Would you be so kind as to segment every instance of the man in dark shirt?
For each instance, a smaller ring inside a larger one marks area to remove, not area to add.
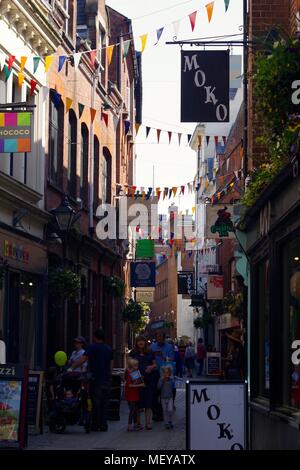
[[[92,375],[91,394],[93,409],[93,430],[107,431],[108,428],[107,423],[110,391],[111,385],[112,363],[113,359],[112,350],[110,346],[104,343],[104,333],[101,329],[94,332],[94,343],[87,348],[86,353],[77,362],[72,365],[72,369],[80,366],[83,362],[88,361],[89,370]]]

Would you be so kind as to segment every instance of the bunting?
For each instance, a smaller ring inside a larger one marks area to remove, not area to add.
[[[140,123],[135,123],[135,127],[136,135],[138,134],[139,130],[139,129],[141,125]]]
[[[65,62],[67,58],[66,56],[59,56],[58,72],[60,72],[62,69]]]
[[[184,195],[185,191],[185,185],[182,185],[181,188],[180,194]]]
[[[41,58],[37,56],[35,57],[33,57],[33,73],[35,74],[37,71],[39,64],[41,60]]]
[[[27,61],[27,56],[22,56],[20,62],[20,72],[23,72]]]
[[[129,49],[131,42],[131,40],[126,40],[125,42],[124,40],[123,47],[123,58],[126,59],[128,54]]]
[[[210,140],[210,136],[206,136],[206,141],[208,147]]]
[[[161,130],[159,129],[157,129],[157,140],[159,144],[160,138]]]
[[[159,41],[161,37],[164,30],[164,27],[157,29],[156,34],[157,32],[157,43],[156,41],[155,45],[158,44]]]
[[[93,124],[96,115],[96,111],[97,113],[96,109],[90,108],[90,113],[91,121]]]
[[[223,142],[225,147],[226,143],[226,136],[222,136]]]
[[[84,104],[80,103],[78,103],[78,105],[79,119],[80,119],[83,113],[85,106]]]
[[[108,113],[102,112],[101,115],[101,119],[104,120],[106,127],[108,127]]]
[[[179,147],[181,144],[181,140],[182,134],[180,133],[178,133],[178,137]]]
[[[37,83],[33,78],[30,83],[30,96],[33,96],[36,89]]]
[[[215,146],[217,147],[218,146],[218,142],[219,140],[218,136],[214,136]]]
[[[195,11],[189,15],[189,18],[191,26],[192,32],[193,32],[195,27],[196,21],[197,11]]]
[[[214,1],[206,5],[208,19],[209,23],[211,21],[214,7]]]
[[[5,81],[6,83],[9,78],[12,71],[12,68],[9,69],[7,65],[5,63],[4,69],[5,77]]]
[[[73,56],[74,67],[76,71],[79,66],[81,60],[82,54],[80,51],[79,53],[75,53]]]
[[[0,70],[2,71],[6,63],[6,55],[4,53],[0,53]]]
[[[169,188],[164,188],[164,192],[163,199],[166,199],[164,198],[168,195],[169,191]]]
[[[10,55],[8,59],[8,62],[7,67],[9,71],[11,70],[12,66],[16,59],[16,56],[12,55]]]
[[[97,56],[97,50],[94,50],[90,51],[90,61],[93,68],[95,68],[95,64]]]
[[[171,143],[172,135],[172,131],[168,131],[169,145]]]
[[[131,125],[130,121],[126,120],[124,123],[125,131],[125,136],[127,135],[130,129]]]
[[[73,100],[67,97],[66,100],[66,113],[68,113],[72,105],[73,101]]]
[[[225,12],[227,12],[230,2],[230,0],[224,0],[225,6]]]
[[[48,72],[54,58],[53,56],[46,56],[45,59],[45,70],[46,74]]]
[[[21,87],[22,87],[22,85],[24,81],[25,77],[23,72],[19,72],[18,77],[18,86]]]
[[[107,47],[107,55],[108,65],[112,64],[111,63],[114,49],[115,46],[113,45],[111,45]]]
[[[148,138],[151,128],[147,126],[146,127],[146,138]]]
[[[177,191],[178,188],[176,187],[172,187],[173,197],[176,197]]]
[[[179,25],[180,23],[178,19],[177,21],[175,21],[171,24],[173,24],[174,33],[175,37],[177,37],[179,32]]]
[[[141,42],[141,53],[143,53],[145,49],[147,41],[148,33],[147,33],[145,34],[144,34],[140,36]]]

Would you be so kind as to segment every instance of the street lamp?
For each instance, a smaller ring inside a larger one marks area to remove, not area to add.
[[[50,211],[53,216],[54,214],[59,231],[63,234],[67,234],[77,219],[76,216],[76,212],[71,206],[67,195],[65,193],[62,200],[60,205],[56,208]]]

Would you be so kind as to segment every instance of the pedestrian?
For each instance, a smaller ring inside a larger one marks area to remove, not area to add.
[[[187,369],[187,373],[188,377],[192,377],[193,375],[193,371],[195,364],[195,350],[192,342],[189,342],[187,347],[185,351],[185,364]]]
[[[92,415],[93,421],[92,430],[104,432],[108,430],[107,420],[108,416],[109,400],[111,384],[111,380],[113,361],[113,356],[111,347],[104,342],[105,337],[103,330],[99,329],[94,332],[93,344],[88,347],[85,353],[77,362],[73,363],[71,367],[73,370],[80,366],[85,362],[88,361],[88,366],[92,376],[92,380],[90,390],[92,401]]]
[[[204,361],[206,356],[206,350],[202,338],[200,338],[198,339],[197,352],[197,360],[199,367],[198,372],[198,376],[201,376],[203,372]]]
[[[179,348],[178,344],[175,344],[174,349],[174,359],[176,363],[176,376],[182,378],[183,374],[183,363]]]
[[[162,366],[165,361],[174,361],[174,352],[173,348],[171,344],[166,343],[166,336],[164,332],[160,330],[158,330],[155,335],[156,341],[152,343],[150,350],[154,354],[156,365],[156,370],[152,371],[154,372],[153,377],[155,385],[155,392],[153,396],[153,402],[152,406],[153,414],[153,421],[163,421],[163,412],[161,403],[160,398],[160,391],[157,387],[158,382],[160,378],[160,371]]]
[[[154,373],[154,370],[156,370],[156,364],[154,356],[150,351],[148,345],[146,338],[140,335],[136,338],[135,343],[134,349],[130,352],[130,356],[138,361],[140,371],[142,375],[144,381],[145,387],[140,389],[139,394],[139,410],[145,410],[145,430],[152,430],[152,406],[153,398],[155,394],[156,390],[156,385]],[[140,418],[140,413],[139,411],[137,419],[138,424],[141,425]]]
[[[85,353],[85,347],[86,341],[84,337],[80,336],[79,336],[73,339],[73,341],[74,349],[71,354],[70,358],[68,362],[68,366],[70,367],[82,357]],[[87,368],[87,362],[84,362],[82,365],[72,370],[75,372],[86,372]]]
[[[169,429],[173,428],[173,391],[175,387],[175,383],[174,379],[172,375],[172,367],[164,366],[162,369],[162,375],[159,380],[157,386],[160,391],[161,401],[162,405],[165,424],[165,428]]]
[[[138,414],[139,410],[138,406],[139,400],[139,393],[141,389],[145,386],[141,378],[142,376],[139,370],[139,364],[137,360],[132,357],[128,358],[128,363],[127,368],[125,374],[125,400],[127,400],[129,408],[128,425],[127,429],[129,432],[134,431],[142,430],[142,427],[138,423]]]

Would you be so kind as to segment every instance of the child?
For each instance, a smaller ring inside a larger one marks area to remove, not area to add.
[[[173,414],[173,391],[175,387],[175,382],[172,376],[172,366],[166,366],[162,368],[162,376],[159,380],[158,384],[158,388],[161,394],[161,401],[163,409],[165,424],[166,429],[170,429],[173,428],[173,424],[172,420]]]
[[[140,371],[138,369],[138,361],[132,358],[128,358],[128,364],[127,369],[125,373],[125,400],[127,400],[129,408],[128,427],[129,432],[136,430],[140,430],[143,428],[137,425],[138,408],[139,396],[139,388],[144,387],[144,385]]]

